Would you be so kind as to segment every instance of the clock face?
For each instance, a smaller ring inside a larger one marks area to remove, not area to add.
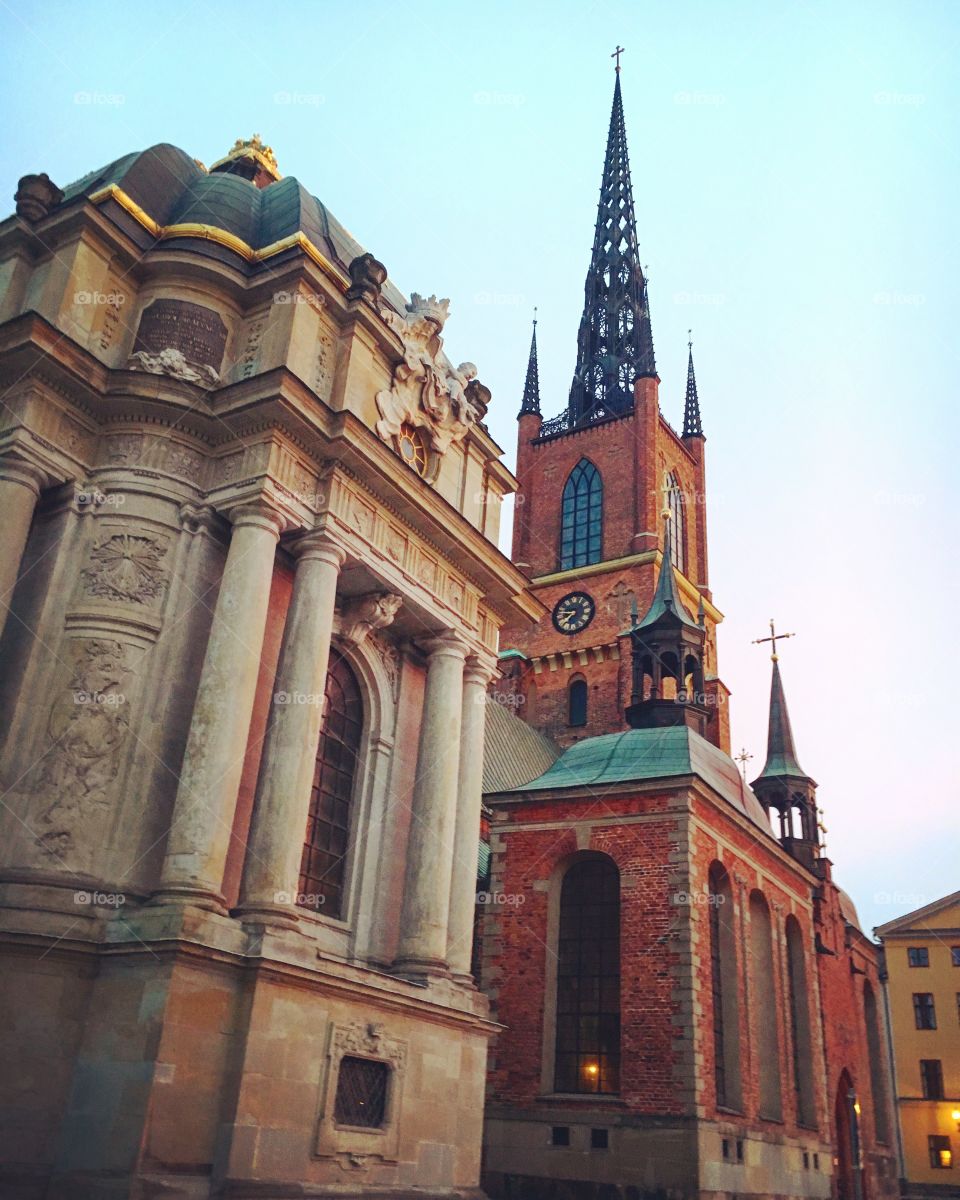
[[[584,592],[572,592],[558,601],[553,611],[553,622],[557,630],[565,634],[571,635],[581,631],[587,627],[595,615],[595,603],[592,597]]]

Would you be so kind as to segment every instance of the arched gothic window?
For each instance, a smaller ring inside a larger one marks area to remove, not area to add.
[[[770,910],[761,892],[752,891],[749,902],[750,934],[751,1001],[755,1042],[758,1051],[759,1073],[759,1114],[762,1119],[782,1120],[782,1105],[776,992]]]
[[[336,650],[332,650],[324,694],[324,714],[316,760],[299,880],[300,904],[328,916],[342,916],[345,865],[350,833],[352,796],[363,729],[363,705],[359,684],[349,664]]]
[[[571,681],[568,691],[568,725],[573,726],[583,726],[587,724],[588,701],[588,685],[584,679],[579,678]]]
[[[560,568],[564,570],[600,561],[602,552],[602,481],[598,469],[588,459],[581,459],[568,478],[563,490],[561,522]]]
[[[601,854],[585,854],[574,861],[565,874],[561,886],[557,966],[556,1046],[554,1091],[570,1093],[618,1093],[620,1085],[620,918],[619,871],[611,859]]]
[[[684,497],[676,475],[672,473],[668,476],[668,506],[670,514],[670,547],[673,564],[682,573],[686,574],[686,535]]]
[[[743,1107],[740,1065],[739,998],[732,887],[726,870],[718,863],[714,863],[709,872],[709,907],[715,1086],[717,1107],[739,1110]]]
[[[793,1076],[798,1124],[810,1128],[815,1127],[814,1089],[809,995],[802,932],[797,918],[791,914],[785,924],[788,965],[789,1003],[791,1030]]]

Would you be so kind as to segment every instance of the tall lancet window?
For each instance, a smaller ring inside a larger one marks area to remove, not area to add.
[[[577,858],[564,874],[561,887],[557,956],[556,1047],[554,1091],[568,1093],[618,1093],[620,1086],[620,921],[619,872],[613,861],[605,855],[589,853]]]
[[[560,569],[564,570],[599,562],[602,556],[602,522],[603,488],[601,476],[594,464],[585,458],[578,463],[569,476],[563,489],[561,521]]]
[[[686,574],[687,567],[686,558],[686,535],[684,497],[676,475],[671,473],[667,479],[668,499],[668,506],[670,514],[670,547],[673,564],[681,573]]]
[[[338,917],[342,915],[346,857],[350,833],[352,800],[357,763],[363,732],[363,702],[356,676],[342,655],[332,649],[325,689],[323,722],[316,759],[299,881],[300,904],[324,915]]]

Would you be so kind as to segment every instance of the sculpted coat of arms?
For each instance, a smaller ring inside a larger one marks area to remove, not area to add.
[[[383,441],[392,442],[406,423],[427,430],[433,448],[442,454],[454,443],[463,439],[483,413],[475,400],[477,368],[467,361],[455,368],[443,354],[441,332],[449,312],[449,301],[432,296],[426,298],[414,292],[403,316],[385,307],[380,311],[384,321],[399,336],[404,348],[403,361],[395,367],[391,389],[377,393],[376,403],[381,418],[375,427]]]

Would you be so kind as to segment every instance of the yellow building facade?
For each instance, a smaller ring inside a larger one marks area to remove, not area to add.
[[[884,945],[887,971],[887,1011],[893,1051],[897,1105],[901,1134],[903,1166],[907,1197],[960,1196],[960,890],[876,929]]]

